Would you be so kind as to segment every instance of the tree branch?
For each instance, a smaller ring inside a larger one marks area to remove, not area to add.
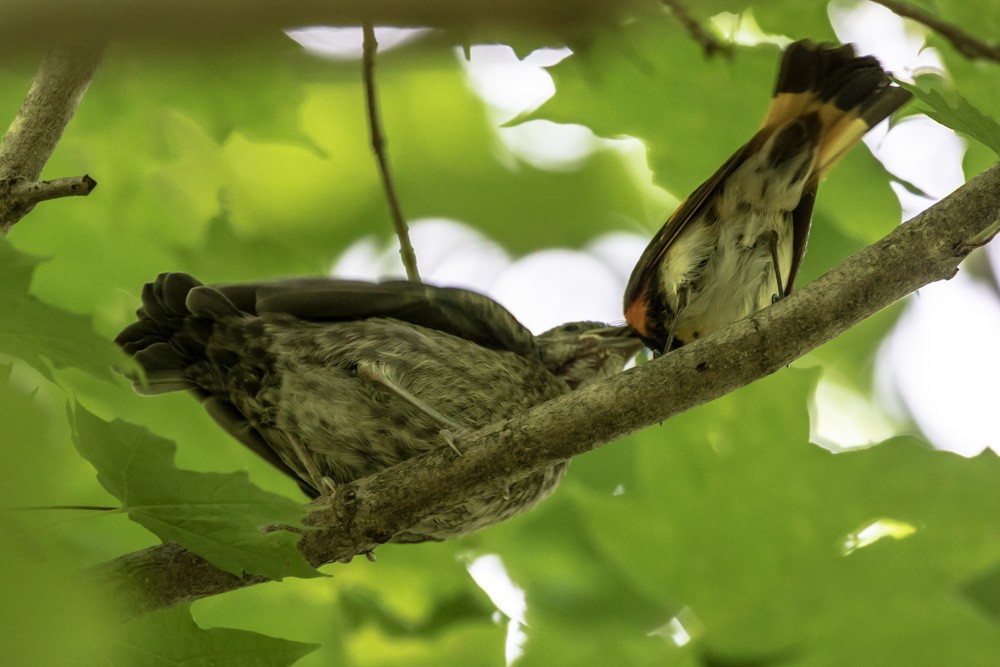
[[[400,244],[400,253],[408,279],[415,282],[420,282],[416,256],[410,240],[408,226],[398,199],[389,165],[385,139],[381,126],[374,74],[375,58],[378,46],[372,24],[366,22],[363,27],[363,69],[371,143],[378,165],[387,201],[393,221],[394,229]]]
[[[5,0],[0,3],[0,53],[15,54],[42,43],[85,37],[100,42],[145,42],[160,47],[178,45],[177,35],[183,35],[184,50],[246,44],[248,39],[273,36],[283,29],[309,25],[354,26],[365,24],[437,28],[450,31],[460,44],[463,36],[480,42],[508,38],[511,33],[574,35],[598,25],[616,25],[646,4],[646,0],[545,0],[503,0],[470,4],[468,0],[438,0],[434,3],[391,0],[298,0],[289,3],[270,0],[176,0],[170,3],[152,3],[129,0],[75,0],[71,2],[39,2],[35,0]]]
[[[373,549],[394,534],[465,499],[506,485],[554,462],[569,459],[615,439],[698,406],[774,372],[925,284],[954,276],[963,257],[995,235],[1000,225],[1000,162],[924,212],[792,296],[713,335],[595,385],[542,404],[523,415],[484,428],[459,440],[465,455],[457,457],[444,447],[342,487],[330,506],[315,509],[306,522],[316,529],[305,533],[299,545],[307,560],[316,565],[349,558]],[[140,613],[261,582],[261,577],[241,578],[222,573],[177,545],[162,545],[121,557],[98,568],[129,604],[132,613]]]
[[[948,41],[961,54],[971,59],[986,59],[1000,62],[1000,44],[995,43],[991,44],[972,36],[954,24],[947,22],[916,6],[901,0],[872,0],[883,6],[899,16],[913,20],[936,32]]]
[[[36,183],[95,73],[102,56],[100,50],[57,48],[48,53],[43,60],[22,106],[0,143],[0,229],[5,233],[34,207],[37,202],[58,197],[87,195],[97,183],[87,176]]]
[[[731,46],[717,39],[700,23],[692,16],[685,5],[679,0],[662,0],[663,4],[669,9],[678,22],[682,24],[689,34],[702,48],[706,57],[710,57],[719,54],[731,59],[733,52]]]

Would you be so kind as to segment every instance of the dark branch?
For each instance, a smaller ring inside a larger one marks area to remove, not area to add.
[[[408,227],[400,205],[393,181],[386,151],[386,143],[380,121],[374,73],[375,58],[378,46],[372,24],[366,22],[363,27],[363,69],[371,143],[378,165],[387,201],[393,221],[395,231],[400,243],[400,254],[409,280],[420,283],[420,278],[415,253],[410,241]]]
[[[306,521],[316,528],[303,536],[299,549],[312,564],[329,563],[365,553],[428,516],[444,511],[462,500],[506,485],[554,462],[568,459],[649,425],[663,421],[781,369],[804,354],[926,284],[954,276],[961,259],[995,235],[1000,224],[1000,167],[999,163],[877,243],[850,258],[807,287],[761,312],[645,365],[541,405],[516,418],[488,426],[462,440],[463,457],[456,457],[446,446],[340,488],[329,506],[317,509]],[[139,613],[261,582],[261,577],[240,578],[225,574],[176,545],[163,545],[121,557],[98,568],[129,603],[131,613]]]
[[[945,21],[916,6],[901,0],[872,0],[900,16],[913,20],[929,28],[943,37],[961,54],[971,59],[986,59],[1000,62],[1000,44],[994,43],[988,43],[969,34],[954,24]]]
[[[392,0],[297,0],[291,3],[268,0],[178,0],[168,3],[137,2],[133,0],[74,0],[70,2],[40,2],[36,0],[5,0],[0,3],[0,53],[19,54],[27,48],[84,36],[97,42],[113,41],[149,44],[157,48],[208,49],[246,46],[249,39],[272,39],[283,30],[298,26],[359,26],[366,22],[388,26],[430,27],[448,31],[453,42],[502,40],[513,34],[579,35],[600,26],[615,26],[646,4],[646,0],[508,0],[470,4],[469,0],[437,0],[433,3]]]
[[[728,58],[732,56],[732,47],[728,44],[721,42],[716,38],[699,22],[692,16],[685,5],[679,0],[662,0],[663,4],[670,9],[673,16],[682,24],[689,34],[702,48],[707,58],[719,54],[723,55]]]
[[[54,49],[44,58],[23,104],[0,143],[0,183],[4,183],[0,196],[0,230],[6,232],[24,216],[37,202],[58,197],[89,194],[96,183],[88,176],[45,182],[37,182],[44,166],[49,159],[95,73],[101,58],[101,52],[93,49]]]

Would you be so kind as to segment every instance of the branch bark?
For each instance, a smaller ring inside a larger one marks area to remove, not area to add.
[[[551,463],[582,454],[615,439],[698,406],[774,372],[925,284],[954,276],[962,259],[1000,230],[1000,162],[940,202],[788,298],[713,335],[598,384],[545,403],[516,418],[485,427],[458,440],[465,455],[457,457],[445,447],[343,487],[329,506],[316,509],[306,520],[315,529],[305,533],[298,547],[314,566],[369,552],[396,533],[471,496],[503,486]],[[140,613],[262,582],[262,577],[238,577],[221,572],[178,545],[168,544],[123,556],[98,568],[126,603],[131,613]]]
[[[482,42],[509,36],[511,29],[529,33],[576,34],[596,24],[613,25],[645,6],[645,0],[545,0],[501,0],[470,5],[468,0],[439,0],[433,3],[390,0],[298,0],[294,2],[275,2],[271,0],[176,0],[170,3],[143,3],[132,0],[75,0],[71,2],[39,2],[35,0],[4,0],[0,5],[0,52],[15,54],[41,43],[86,37],[101,43],[112,41],[146,42],[158,47],[178,47],[177,35],[183,35],[182,49],[245,45],[247,40],[263,36],[272,37],[281,30],[308,25],[357,26],[370,22],[376,25],[441,28]]]
[[[979,39],[966,32],[956,25],[939,18],[921,8],[901,0],[872,0],[901,17],[910,19],[919,23],[936,32],[949,42],[960,53],[970,59],[985,59],[1000,62],[1000,43],[989,43]]]
[[[693,40],[700,45],[707,59],[717,54],[721,54],[727,58],[732,58],[733,52],[731,45],[719,40],[707,29],[692,16],[686,5],[679,0],[662,0],[663,4],[667,7],[675,18],[687,31]]]
[[[43,60],[22,106],[0,143],[0,231],[6,232],[32,209],[35,203],[56,197],[86,195],[96,186],[96,182],[88,176],[37,182],[43,168],[50,157],[91,81],[101,60],[102,50],[58,48],[49,52]]]

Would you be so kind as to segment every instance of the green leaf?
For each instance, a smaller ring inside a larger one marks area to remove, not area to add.
[[[115,632],[114,615],[101,598],[100,585],[79,573],[90,561],[79,545],[107,537],[101,524],[74,522],[66,513],[18,510],[14,508],[62,500],[77,487],[76,467],[81,463],[65,436],[63,419],[65,398],[63,390],[41,380],[23,365],[0,364],[0,442],[3,448],[3,464],[0,468],[0,533],[5,541],[0,555],[0,624],[7,639],[2,662],[13,665],[37,665],[100,664],[105,638]],[[58,403],[55,411],[48,409],[53,395]],[[63,533],[66,529],[73,534],[67,539]]]
[[[993,616],[996,620],[1000,622],[1000,563],[980,575],[973,578],[962,588],[962,593],[979,606],[987,613]]]
[[[1000,559],[1000,535],[995,528],[1000,505],[1000,459],[990,451],[972,460],[934,450],[912,438],[900,438],[872,448],[835,455],[808,443],[807,400],[817,374],[785,371],[635,436],[632,473],[619,477],[620,494],[609,493],[609,481],[571,486],[574,498],[586,519],[587,535],[608,567],[625,580],[629,593],[607,592],[646,600],[646,605],[689,610],[698,650],[718,661],[741,662],[792,654],[803,664],[989,664],[1000,648],[994,620],[974,610],[956,595],[967,580]]]
[[[930,88],[926,87],[928,77],[921,77],[918,81],[919,85],[901,84],[908,90],[922,103],[920,110],[932,119],[953,130],[977,141],[990,149],[1000,158],[1000,123],[981,111],[955,90],[943,92],[941,87]]]
[[[98,470],[98,479],[107,491],[119,499],[130,517],[165,541],[178,542],[223,570],[239,575],[247,572],[278,579],[288,576],[310,577],[319,575],[302,557],[296,548],[300,535],[284,530],[264,532],[262,527],[277,524],[300,528],[309,508],[283,497],[260,490],[249,482],[245,473],[203,473],[177,469],[174,464],[175,445],[141,427],[119,420],[105,422],[77,403],[71,418],[74,430],[74,441],[79,451]]]
[[[0,237],[0,311],[3,315],[0,325],[0,351],[25,361],[48,379],[54,381],[50,365],[60,368],[79,368],[101,379],[113,381],[112,367],[127,365],[126,358],[111,341],[98,335],[92,327],[90,318],[46,304],[29,293],[29,287],[35,270],[43,260],[18,251],[6,240]]]
[[[109,664],[131,667],[181,665],[223,667],[229,665],[240,667],[251,664],[266,667],[289,666],[316,649],[319,645],[282,639],[247,631],[225,628],[202,629],[193,621],[188,605],[157,612],[127,623],[111,644],[115,652],[109,656]]]
[[[307,58],[302,47],[282,33],[276,33],[268,39],[262,38],[228,51],[207,53],[180,49],[159,52],[159,57],[153,60],[149,49],[118,49],[101,72],[101,99],[117,104],[128,103],[130,112],[145,117],[147,123],[156,120],[169,111],[176,111],[193,119],[221,144],[237,131],[256,141],[287,142],[323,154],[303,129],[298,109],[304,97],[298,74]],[[86,122],[92,122],[96,117],[88,113]],[[169,146],[161,143],[159,148],[169,151]],[[217,76],[220,71],[226,72],[225,76]]]

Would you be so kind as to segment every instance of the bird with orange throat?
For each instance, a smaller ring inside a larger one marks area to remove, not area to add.
[[[802,40],[788,45],[781,63],[774,94],[759,131],[682,203],[648,245],[632,273],[625,292],[624,307],[627,322],[651,350],[662,353],[705,336],[789,295],[805,251],[817,188],[823,177],[871,128],[905,104],[911,94],[892,84],[889,76],[873,56],[857,56],[851,45],[837,46]]]

